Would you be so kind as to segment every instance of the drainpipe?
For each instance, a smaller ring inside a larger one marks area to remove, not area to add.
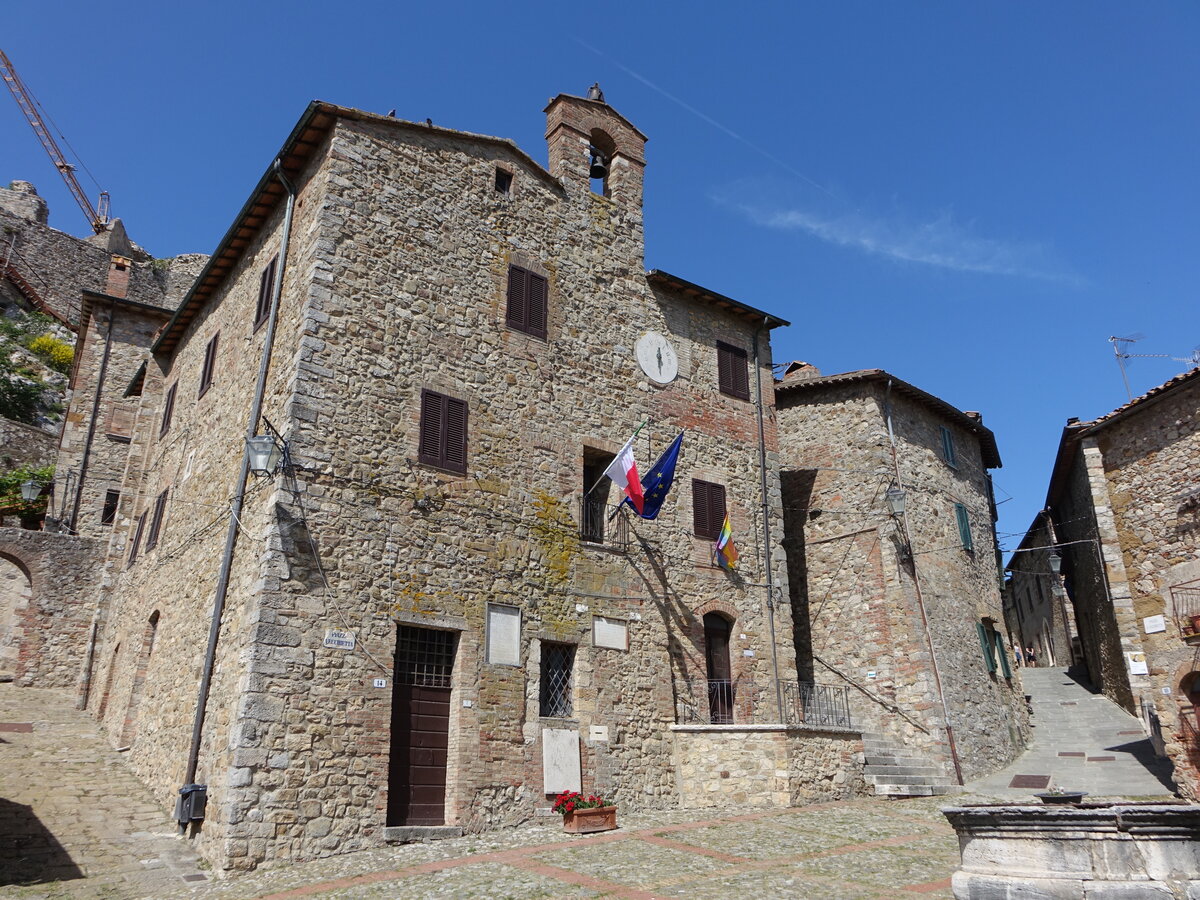
[[[77,534],[76,527],[93,440],[99,416],[99,409],[106,371],[111,352],[113,321],[115,317],[115,304],[109,303],[109,318],[106,332],[104,349],[95,389],[92,413],[80,466],[80,472],[71,515],[67,528],[69,534]]]
[[[946,736],[958,784],[963,786],[964,780],[961,765],[957,750],[942,682],[938,660],[932,638],[931,631],[923,598],[923,592],[915,552],[912,552],[912,543],[906,512],[900,514],[900,519],[905,541],[912,557],[913,578],[915,594],[923,625],[933,671],[935,685],[943,711]],[[894,471],[897,487],[903,488],[892,419],[892,410],[890,401],[892,381],[889,377],[887,384],[885,399],[885,413]]]
[[[772,667],[774,677],[777,712],[780,724],[785,724],[776,642],[774,591],[775,590],[772,564],[770,518],[766,456],[764,417],[759,350],[759,330],[755,330],[753,341],[753,362],[755,371],[758,442],[764,547],[765,581],[767,592],[767,607]],[[767,327],[768,319],[764,316],[763,327]]]
[[[279,255],[278,274],[273,288],[263,350],[243,447],[242,461],[235,491],[213,605],[203,671],[198,696],[185,777],[176,816],[181,834],[185,832],[188,821],[193,820],[190,795],[201,788],[195,781],[205,718],[223,611],[227,595],[234,552],[239,529],[239,520],[250,470],[249,466],[248,439],[255,436],[261,415],[267,377],[273,349],[273,340],[286,267],[296,190],[284,174],[280,160],[275,159],[273,171],[287,193]],[[193,817],[198,820],[203,818],[202,814]]]

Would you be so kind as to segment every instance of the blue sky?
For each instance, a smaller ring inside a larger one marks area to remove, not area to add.
[[[1200,224],[1199,5],[1182,2],[878,2],[722,4],[243,3],[24,3],[7,10],[3,49],[111,198],[133,237],[157,256],[212,250],[308,101],[315,98],[512,139],[543,162],[546,98],[601,82],[609,102],[649,135],[646,204],[647,263],[792,320],[773,340],[776,360],[805,359],[828,373],[878,366],[983,417],[996,432],[1005,466],[995,473],[1004,534],[1023,531],[1044,500],[1049,468],[1065,418],[1099,416],[1127,399],[1107,336],[1143,333],[1133,351],[1187,357],[1200,342]],[[52,205],[52,225],[82,235],[87,226],[10,98],[0,95],[0,178],[33,180]],[[1135,395],[1184,370],[1171,359],[1133,360],[1128,373]]]

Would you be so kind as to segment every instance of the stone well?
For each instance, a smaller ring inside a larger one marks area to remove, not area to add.
[[[1200,898],[1200,806],[1185,804],[1081,804],[1077,806],[979,806],[942,809],[959,836],[962,863],[952,880],[954,897],[960,900],[1140,900],[1144,898]]]

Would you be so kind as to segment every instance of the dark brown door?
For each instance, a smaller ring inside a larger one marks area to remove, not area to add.
[[[387,825],[444,825],[451,680],[455,649],[454,633],[399,625],[393,689]]]
[[[729,652],[731,623],[718,613],[709,613],[704,616],[704,622],[710,720],[711,724],[731,724],[733,720],[733,690]]]

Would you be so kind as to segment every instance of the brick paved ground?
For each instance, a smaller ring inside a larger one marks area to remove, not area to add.
[[[621,830],[582,838],[563,834],[556,818],[544,824],[432,843],[383,848],[253,873],[236,879],[210,881],[164,812],[130,773],[121,754],[110,749],[89,717],[73,708],[68,692],[0,687],[0,896],[22,898],[182,898],[186,900],[249,900],[253,898],[411,898],[720,897],[732,896],[891,900],[898,897],[950,898],[949,878],[958,862],[957,842],[938,807],[978,798],[872,799],[742,815],[707,815],[684,811],[621,815]]]

